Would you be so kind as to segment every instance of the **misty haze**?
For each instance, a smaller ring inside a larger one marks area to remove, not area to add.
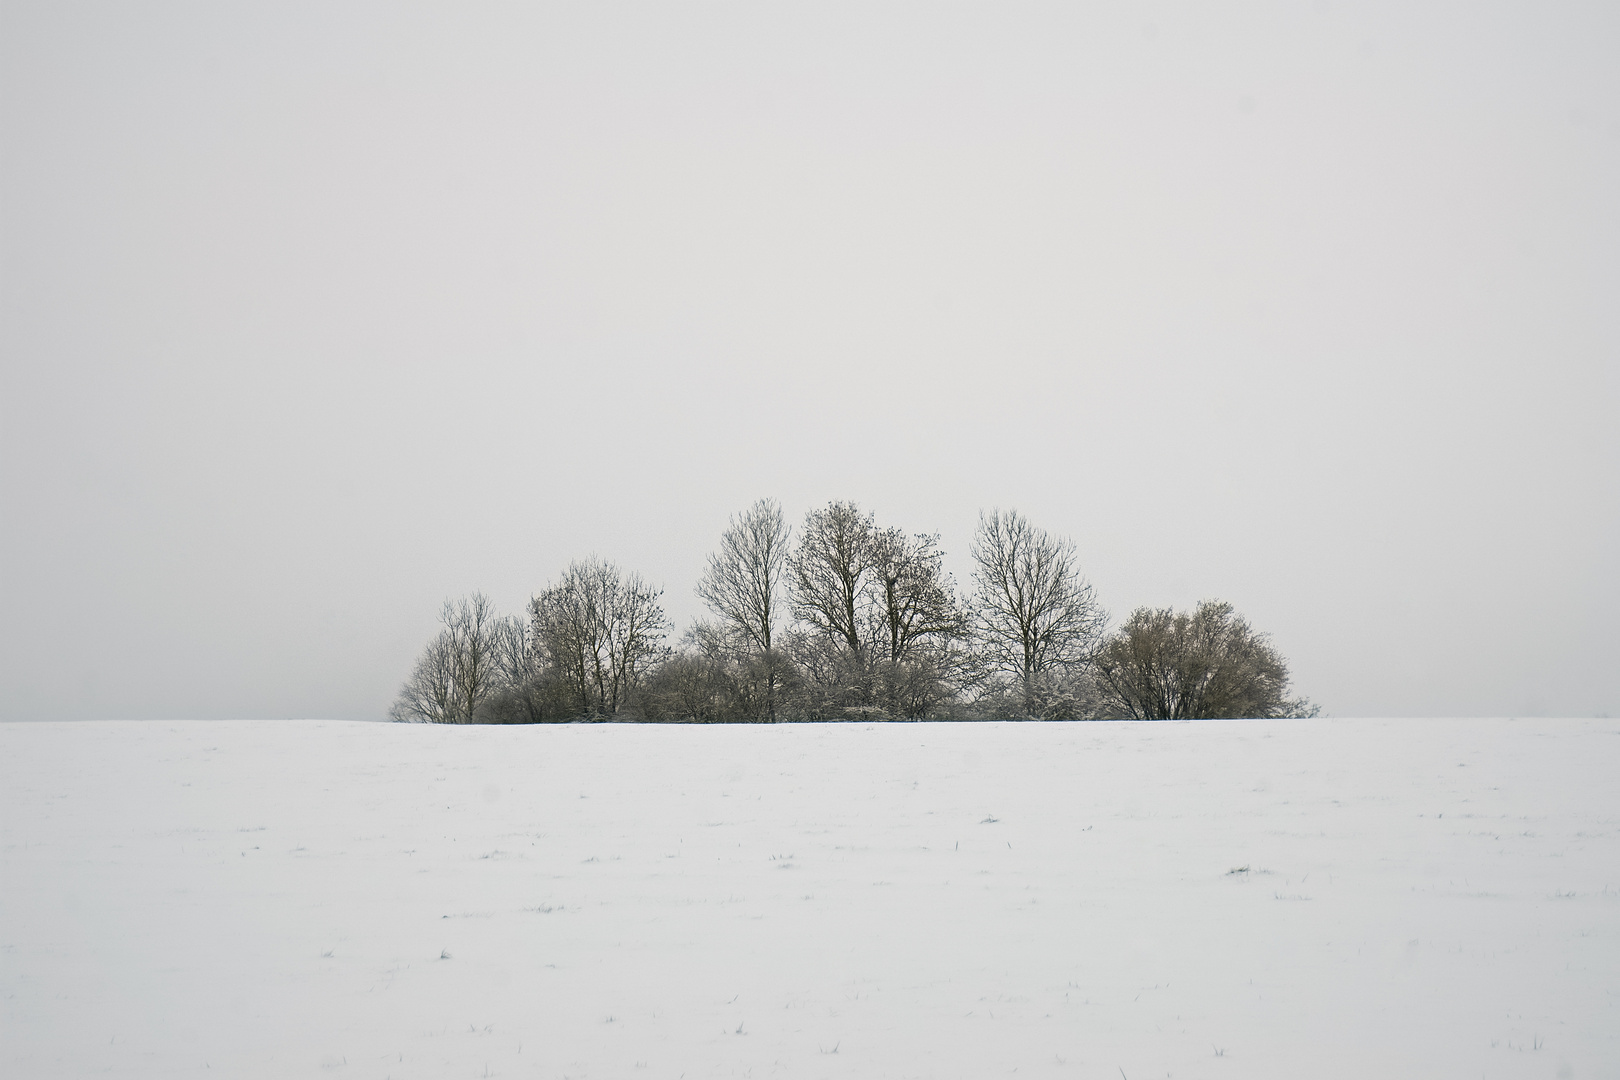
[[[0,1065],[4,1076],[489,1076],[1620,1077],[1620,558],[1620,10],[1611,5],[506,4],[5,2],[0,13]]]

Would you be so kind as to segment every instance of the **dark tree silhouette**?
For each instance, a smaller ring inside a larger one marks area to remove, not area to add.
[[[1316,715],[1316,708],[1306,700],[1288,698],[1289,673],[1285,659],[1226,602],[1204,601],[1190,614],[1164,609],[1138,608],[1104,643],[1096,656],[1095,669],[1104,715],[1132,719],[1272,718]]]
[[[1035,527],[1017,511],[981,513],[971,552],[975,562],[974,657],[990,680],[1009,686],[1026,716],[1068,717],[1081,709],[1089,688],[1085,686],[1085,668],[1101,638],[1107,616],[1077,566],[1073,542]]]
[[[650,586],[636,574],[624,574],[613,564],[595,557],[572,563],[559,580],[536,596],[530,604],[532,635],[543,662],[562,683],[576,716],[597,719],[613,717],[628,707],[643,676],[668,654],[662,643],[669,626],[659,601],[661,591]]]

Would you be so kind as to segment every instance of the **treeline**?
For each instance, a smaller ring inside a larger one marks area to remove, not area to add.
[[[659,588],[599,557],[577,561],[531,601],[524,617],[500,616],[482,593],[444,605],[441,633],[426,647],[390,712],[395,721],[442,723],[533,723],[603,720],[704,723],[855,720],[1098,719],[1173,719],[1315,715],[1315,707],[1291,696],[1285,659],[1224,602],[1204,602],[1193,612],[1138,608],[1115,631],[1077,563],[1073,542],[1036,527],[1016,511],[981,513],[971,549],[975,570],[965,593],[944,569],[939,537],[880,526],[851,502],[835,502],[807,514],[795,537],[777,502],[762,500],[730,521],[695,590],[711,612],[672,644]]]

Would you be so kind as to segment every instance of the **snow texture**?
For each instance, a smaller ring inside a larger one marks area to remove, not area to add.
[[[0,1072],[7,1076],[452,1077],[1124,1077],[1620,1077],[1620,724],[1612,720],[1321,720],[1225,723],[527,727],[449,728],[330,722],[46,723],[0,725]]]

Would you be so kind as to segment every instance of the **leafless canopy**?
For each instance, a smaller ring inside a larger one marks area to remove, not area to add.
[[[495,694],[507,684],[508,657],[514,630],[521,641],[521,623],[497,616],[490,598],[480,592],[457,601],[446,601],[439,618],[445,629],[427,646],[390,712],[393,719],[412,722],[472,723]]]
[[[1078,568],[1073,542],[1035,527],[1017,511],[981,513],[971,552],[975,562],[975,629],[980,660],[994,673],[1015,683],[1026,699],[1026,708],[1034,705],[1035,692],[1044,678],[1072,673],[1090,659],[1108,618]]]
[[[720,550],[710,555],[708,564],[696,587],[696,593],[725,625],[761,653],[772,650],[775,627],[781,616],[783,585],[790,533],[779,505],[773,499],[761,499],[745,512],[733,518],[721,538]]]
[[[962,638],[967,631],[967,619],[943,566],[944,555],[938,535],[919,534],[909,537],[896,528],[877,533],[874,544],[874,650],[890,662],[903,662]]]
[[[965,603],[947,571],[940,537],[880,526],[854,503],[835,501],[808,513],[792,539],[777,502],[764,498],[731,519],[695,590],[716,617],[695,622],[672,650],[660,590],[598,557],[577,561],[530,602],[527,620],[499,617],[483,593],[444,604],[441,630],[424,651],[390,711],[395,720],[446,723],[537,723],[614,718],[661,722],[774,722],[781,720],[1204,718],[1313,715],[1309,702],[1288,697],[1288,669],[1280,654],[1225,603],[1205,602],[1190,614],[1141,608],[1112,636],[1104,637],[1106,616],[1077,565],[1073,542],[1035,527],[1017,511],[982,511],[972,545],[973,597]]]
[[[966,618],[946,572],[937,535],[908,536],[898,529],[880,529],[852,503],[834,502],[807,515],[796,550],[788,562],[793,581],[793,608],[802,625],[795,637],[794,655],[810,684],[819,687],[827,703],[810,711],[866,708],[893,715],[922,715],[952,695],[945,682],[956,658],[954,648],[966,631]]]
[[[628,705],[644,673],[665,655],[662,643],[670,625],[659,602],[661,591],[648,585],[637,573],[624,574],[612,563],[594,557],[571,564],[559,581],[534,598],[529,608],[534,642],[545,663],[565,682],[579,716],[597,718],[612,717]]]
[[[871,573],[879,558],[877,533],[871,514],[862,514],[854,503],[836,502],[807,514],[797,550],[789,562],[794,584],[793,613],[819,635],[842,643],[857,661],[864,661],[869,655],[865,615],[868,604]]]

